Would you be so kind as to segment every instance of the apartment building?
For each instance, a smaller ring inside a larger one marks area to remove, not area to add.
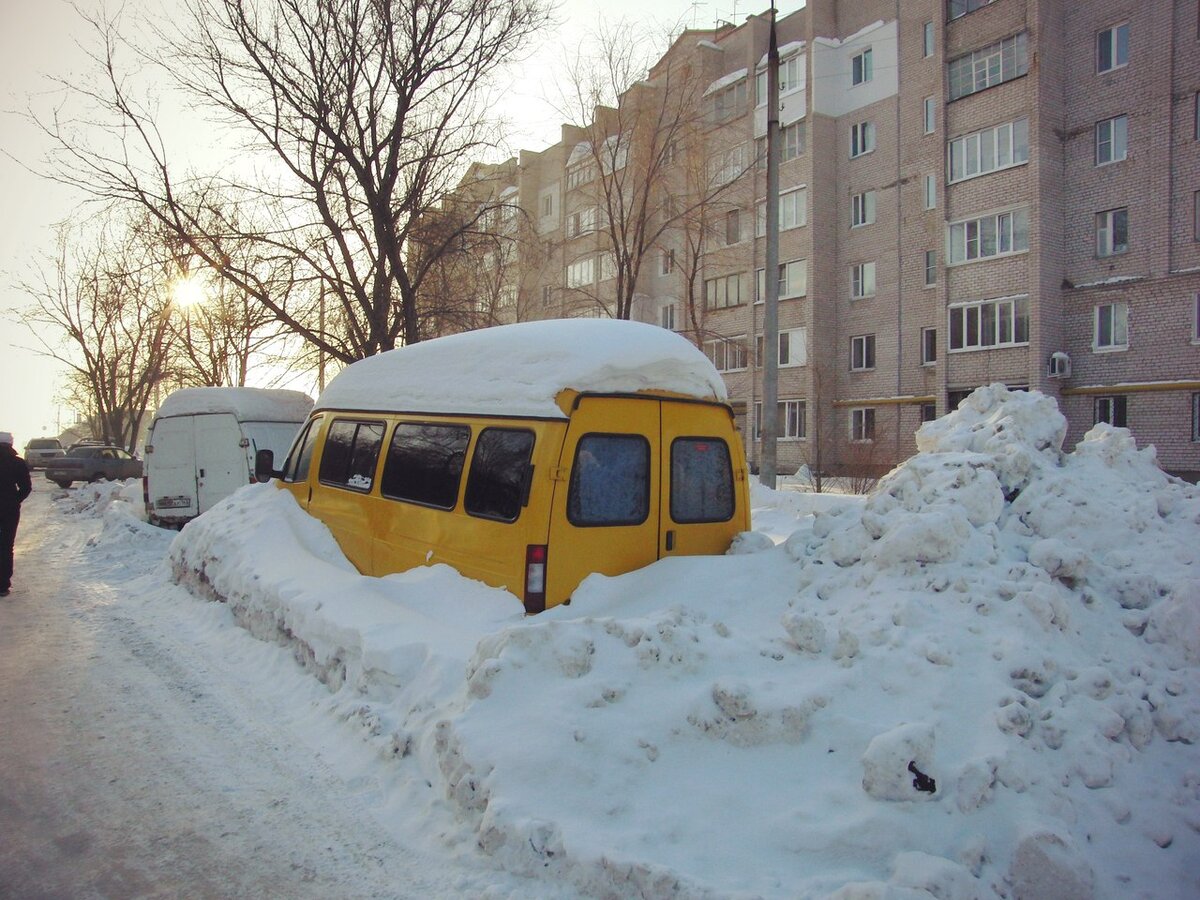
[[[1141,446],[1154,444],[1164,469],[1200,476],[1200,12],[1194,0],[808,0],[807,7],[780,19],[779,375],[780,471],[806,464],[827,471],[886,469],[915,451],[914,432],[981,384],[998,382],[1052,394],[1069,421],[1068,448],[1100,420],[1130,428]],[[740,23],[683,32],[627,105],[659,110],[654,128],[631,123],[628,109],[601,110],[585,127],[564,126],[558,144],[494,167],[475,167],[464,190],[500,203],[496,227],[512,239],[511,268],[497,281],[506,300],[489,320],[613,314],[624,298],[630,316],[678,330],[704,348],[725,377],[751,461],[757,461],[765,245],[766,13]],[[645,183],[641,246],[628,239],[628,196]]]

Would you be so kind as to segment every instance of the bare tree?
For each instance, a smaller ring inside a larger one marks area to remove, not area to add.
[[[568,185],[581,184],[600,213],[598,226],[603,236],[602,270],[616,279],[613,294],[596,297],[615,318],[631,318],[638,280],[647,256],[662,248],[663,237],[726,193],[749,168],[748,160],[737,158],[716,165],[708,153],[709,136],[704,93],[708,84],[696,59],[680,46],[668,51],[651,67],[657,49],[630,25],[601,26],[594,38],[593,53],[580,53],[571,61],[559,112],[584,132],[580,155],[568,168]]]
[[[81,226],[60,229],[56,254],[38,269],[36,278],[21,286],[33,302],[22,318],[48,355],[70,368],[67,390],[86,402],[84,408],[104,440],[133,450],[152,392],[169,367],[171,303],[167,286],[171,266],[159,247],[144,243],[144,228],[127,228],[121,218],[107,218],[95,233]]]
[[[168,158],[165,141],[149,108],[133,95],[118,67],[117,52],[123,46],[113,23],[93,21],[102,46],[95,56],[106,74],[100,86],[68,85],[73,93],[106,116],[105,124],[41,115],[37,120],[58,143],[55,176],[98,197],[134,200],[150,211],[197,259],[322,352],[344,363],[421,338],[418,296],[438,252],[408,253],[423,213],[452,186],[466,159],[478,154],[490,139],[481,92],[491,77],[547,19],[543,0],[187,0],[184,24],[169,40],[163,67],[174,85],[245,139],[245,151],[264,164],[253,176],[239,177],[231,166],[222,179],[243,200],[241,208],[204,208],[186,200],[192,184]],[[265,259],[288,265],[308,292],[280,292],[277,280],[264,281],[257,265]],[[313,313],[320,296],[330,309],[325,321],[343,324],[340,334],[318,328]],[[250,266],[228,251],[229,240],[257,243]],[[452,246],[457,235],[447,233],[444,246]]]

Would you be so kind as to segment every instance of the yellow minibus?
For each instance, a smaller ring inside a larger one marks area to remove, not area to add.
[[[274,475],[304,509],[327,525],[350,561],[364,574],[379,576],[427,564],[446,563],[466,576],[517,594],[530,614],[567,601],[588,573],[622,574],[669,555],[724,554],[735,535],[749,528],[748,467],[722,380],[708,358],[682,336],[653,325],[617,320],[577,319],[520,323],[438,338],[357,361],[338,374],[322,394],[279,471],[269,450],[259,453],[255,473],[263,482]]]

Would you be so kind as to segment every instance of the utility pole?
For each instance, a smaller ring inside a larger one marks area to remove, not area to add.
[[[325,353],[324,349],[325,331],[326,293],[324,281],[322,281],[320,290],[319,311],[319,336],[321,343],[319,347],[318,378],[318,394],[323,393],[325,389]]]
[[[759,478],[762,484],[772,489],[776,489],[778,424],[778,377],[779,211],[779,169],[780,161],[779,86],[778,82],[779,60],[776,29],[776,9],[772,2],[767,63],[767,130],[766,243],[764,283],[763,350],[763,372],[760,467]]]

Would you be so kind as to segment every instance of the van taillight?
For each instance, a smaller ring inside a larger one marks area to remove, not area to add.
[[[547,545],[527,545],[525,568],[524,605],[527,613],[538,613],[545,610],[545,589],[547,550]]]

